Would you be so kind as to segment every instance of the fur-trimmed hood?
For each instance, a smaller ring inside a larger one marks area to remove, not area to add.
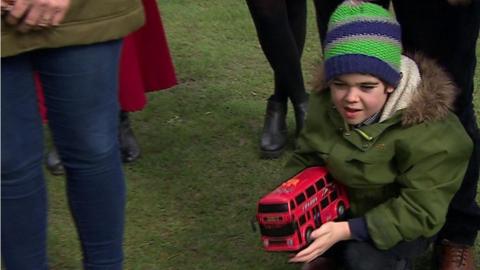
[[[387,119],[397,111],[401,109],[405,109],[402,116],[402,125],[409,126],[425,122],[440,120],[445,118],[450,110],[452,110],[455,98],[458,92],[457,88],[445,71],[434,61],[420,54],[416,54],[412,56],[403,56],[401,66],[402,78],[398,86],[388,99],[381,117],[380,121]],[[320,92],[327,90],[328,86],[324,76],[323,65],[320,65],[316,73],[313,83],[313,91]]]

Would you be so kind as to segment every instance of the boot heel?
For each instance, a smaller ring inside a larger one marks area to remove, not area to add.
[[[128,112],[123,112],[123,110],[120,114],[119,137],[119,141],[122,158],[123,162],[128,163],[137,160],[140,156],[141,151],[138,143],[131,127],[128,115]]]
[[[268,100],[264,123],[263,131],[261,137],[260,148],[261,158],[270,159],[274,159],[280,157],[284,151],[286,147],[288,134],[286,122],[287,108],[287,103],[282,103],[270,100]]]
[[[47,154],[46,158],[45,159],[45,165],[47,169],[51,174],[56,176],[63,175],[65,173],[63,165],[61,160],[55,147],[53,147]]]
[[[294,111],[295,115],[296,129],[296,137],[298,137],[300,133],[304,126],[304,123],[305,119],[308,109],[308,99],[303,102],[295,104],[293,104]]]

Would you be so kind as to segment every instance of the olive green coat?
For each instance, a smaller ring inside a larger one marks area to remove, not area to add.
[[[455,87],[435,64],[421,57],[417,57],[416,62],[404,57],[402,61],[402,81],[395,91],[401,94],[408,93],[395,100],[397,109],[392,110],[390,105],[391,95],[387,102],[390,112],[385,116],[385,108],[380,122],[356,129],[352,129],[345,125],[342,118],[333,106],[330,97],[330,92],[322,81],[322,77],[318,78],[320,91],[311,95],[305,126],[298,140],[298,149],[286,166],[284,177],[288,177],[308,166],[324,164],[334,177],[347,186],[353,217],[365,216],[369,233],[376,246],[381,249],[388,249],[403,240],[412,240],[422,236],[429,237],[437,233],[444,223],[448,206],[463,178],[472,149],[472,143],[456,116],[449,109],[453,103]]]
[[[122,38],[139,27],[143,24],[143,8],[139,0],[71,0],[71,5],[64,20],[59,26],[35,31],[31,31],[25,34],[19,33],[12,27],[5,24],[2,19],[1,47],[1,56],[3,57],[16,55],[20,53],[43,48],[55,48],[73,45],[83,45],[90,44]]]

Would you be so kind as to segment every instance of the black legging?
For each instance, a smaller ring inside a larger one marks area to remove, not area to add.
[[[306,100],[307,96],[305,89],[301,66],[301,57],[304,46],[306,31],[306,0],[246,0],[256,28],[259,41],[264,53],[274,72],[274,93],[270,99],[279,102],[287,102],[289,97],[293,103],[300,103]]]

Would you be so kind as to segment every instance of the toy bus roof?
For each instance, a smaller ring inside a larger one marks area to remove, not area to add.
[[[264,196],[260,199],[259,203],[282,202],[288,203],[290,199],[293,199],[296,195],[305,190],[319,179],[327,175],[327,171],[325,167],[320,167],[310,167],[305,169],[296,175],[284,182],[279,186],[269,193]]]

